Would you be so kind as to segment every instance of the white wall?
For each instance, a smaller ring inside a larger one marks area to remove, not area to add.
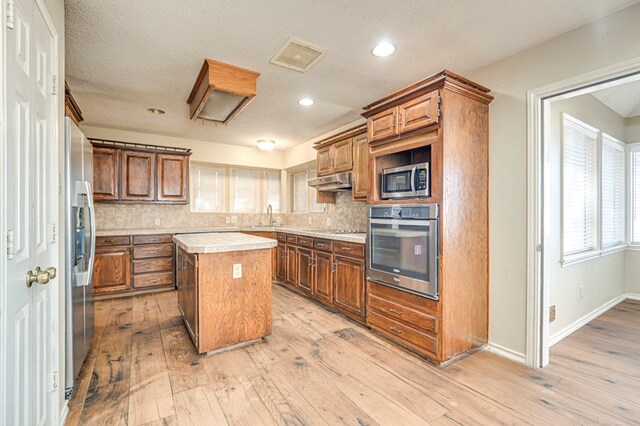
[[[626,292],[633,294],[640,295],[640,250],[628,250],[626,253]],[[631,143],[640,143],[640,116],[626,118],[626,133],[625,131],[626,142]]]
[[[265,168],[282,169],[284,155],[283,151],[262,151],[256,148],[247,147],[179,138],[153,134],[134,132],[116,129],[94,127],[81,125],[81,129],[88,138],[92,138],[130,142],[192,149],[191,161]]]
[[[549,267],[550,277],[550,305],[556,305],[556,320],[550,324],[549,332],[551,338],[582,318],[625,292],[625,251],[620,251],[597,258],[564,266],[560,265],[561,253],[562,157],[562,114],[566,113],[620,140],[625,140],[625,119],[591,95],[587,94],[562,101],[552,102],[550,110],[550,138],[544,146],[550,159],[551,203],[551,230],[552,240],[549,246],[551,263]]]
[[[466,76],[492,89],[495,97],[490,110],[490,322],[489,338],[491,342],[524,355],[526,343],[526,315],[527,249],[526,245],[527,209],[526,95],[527,91],[624,61],[640,57],[640,24],[640,2],[629,7],[578,28],[471,73],[461,70]]]

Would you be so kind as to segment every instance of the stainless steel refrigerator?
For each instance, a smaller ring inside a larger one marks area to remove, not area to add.
[[[66,299],[66,366],[65,389],[68,398],[90,347],[94,332],[94,304],[93,267],[95,256],[95,215],[92,188],[93,167],[92,154],[92,146],[75,123],[67,116],[65,122],[65,212],[66,246],[65,265],[66,275],[65,289]]]

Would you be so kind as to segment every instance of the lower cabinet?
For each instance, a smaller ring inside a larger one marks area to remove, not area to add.
[[[277,250],[277,279],[288,286],[325,304],[358,321],[365,322],[365,296],[366,292],[365,277],[364,245],[304,237],[295,237],[288,234],[278,233],[277,238],[279,242]]]
[[[365,314],[365,261],[362,259],[358,259],[335,255],[334,258],[335,269],[334,276],[334,305],[339,309],[355,315],[364,318]]]
[[[197,263],[195,255],[187,253],[184,249],[179,248],[177,258],[177,273],[178,305],[183,317],[186,327],[192,338],[197,348],[198,345],[198,284]]]
[[[94,290],[96,294],[105,294],[130,290],[131,286],[131,248],[127,246],[123,247],[97,247],[95,257],[93,281],[94,283]]]

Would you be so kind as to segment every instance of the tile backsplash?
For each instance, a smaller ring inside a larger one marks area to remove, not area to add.
[[[160,228],[242,226],[268,225],[269,219],[267,214],[257,213],[191,213],[189,205],[131,204],[120,204],[96,203],[96,220],[97,228],[101,230],[115,229]],[[279,213],[273,214],[277,224],[286,226],[331,229],[353,229],[364,232],[366,223],[366,210],[365,203],[352,201],[351,192],[341,192],[336,194],[336,205],[328,205],[327,212],[321,213]],[[237,217],[237,223],[226,224],[226,218]]]

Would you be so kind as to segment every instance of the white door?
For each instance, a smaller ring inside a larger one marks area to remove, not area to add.
[[[55,277],[47,283],[34,283],[28,288],[26,277],[27,271],[57,267],[57,245],[53,230],[57,220],[58,199],[57,192],[57,163],[58,155],[56,96],[52,94],[54,69],[57,65],[54,55],[54,38],[45,22],[40,10],[32,0],[14,0],[14,29],[5,29],[6,41],[6,105],[7,123],[6,146],[6,228],[13,247],[8,247],[6,269],[5,318],[6,368],[4,392],[5,419],[0,419],[0,423],[11,425],[38,425],[58,423],[50,417],[57,394],[53,388],[52,374],[56,368],[58,344],[54,341],[57,331],[57,312],[53,312],[58,285]],[[40,272],[40,282],[46,281],[54,273]]]

